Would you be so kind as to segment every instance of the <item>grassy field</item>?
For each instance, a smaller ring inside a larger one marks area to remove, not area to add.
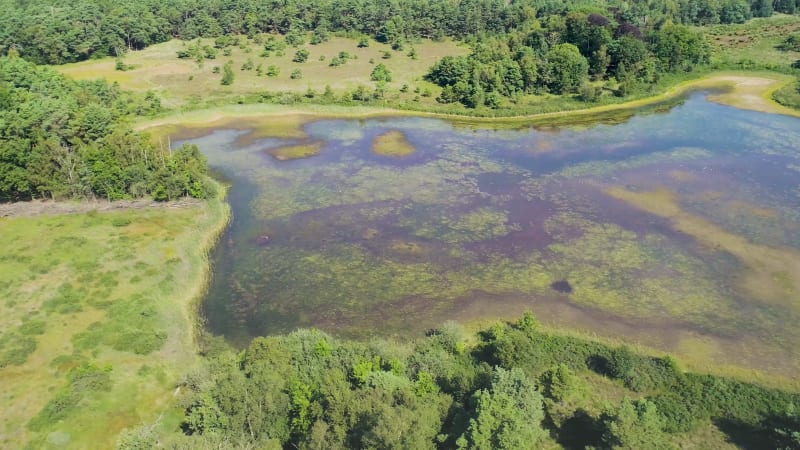
[[[771,67],[781,70],[785,70],[796,60],[800,60],[800,52],[781,51],[777,47],[789,33],[800,31],[800,16],[776,14],[768,18],[756,18],[743,24],[715,25],[704,29],[706,36],[712,45],[713,53],[712,63],[718,64],[727,67],[740,67],[744,69]]]
[[[368,47],[359,48],[356,40],[337,37],[317,45],[302,44],[309,53],[307,61],[302,63],[292,62],[297,48],[287,47],[281,57],[274,52],[268,57],[261,56],[264,45],[241,38],[242,46],[231,47],[231,56],[224,56],[221,49],[214,60],[205,60],[201,65],[190,59],[178,59],[177,52],[196,42],[174,40],[125,55],[124,63],[135,67],[128,71],[115,71],[115,59],[109,58],[60,66],[59,71],[76,79],[89,79],[104,78],[110,82],[117,81],[123,88],[138,91],[153,90],[159,94],[167,107],[178,107],[218,100],[235,101],[236,97],[265,91],[306,93],[311,88],[321,95],[328,85],[337,94],[363,85],[373,90],[375,83],[370,80],[370,74],[376,65],[382,63],[391,71],[392,81],[387,84],[387,90],[399,95],[403,85],[408,85],[408,92],[402,95],[410,99],[428,89],[433,95],[420,98],[433,104],[440,88],[422,79],[434,62],[448,55],[461,55],[469,53],[469,48],[450,41],[436,42],[427,40],[414,44],[407,44],[403,50],[395,51],[389,45],[371,41]],[[216,67],[220,68],[229,61],[233,62],[234,82],[229,86],[221,85],[222,74],[214,72]],[[329,64],[341,52],[347,52],[351,57],[343,64],[334,68]],[[270,64],[279,67],[279,75],[272,77],[266,74]],[[294,70],[301,70],[302,79],[292,79],[291,75]],[[249,59],[253,62],[253,70],[241,70]],[[200,44],[213,46],[213,40],[203,39]],[[412,58],[409,54],[412,47],[417,55]],[[391,55],[389,59],[384,59],[385,54]]]
[[[181,208],[157,208],[0,219],[0,232],[4,237],[4,251],[0,257],[0,403],[0,448],[110,448],[121,429],[156,420],[164,427],[175,427],[180,413],[166,413],[178,380],[197,360],[195,337],[195,302],[203,292],[208,269],[205,255],[228,218],[228,207],[219,199]]]

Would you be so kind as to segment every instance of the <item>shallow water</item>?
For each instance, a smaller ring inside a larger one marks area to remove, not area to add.
[[[668,112],[635,116],[622,124],[495,131],[457,127],[445,121],[420,118],[315,121],[305,125],[308,141],[323,140],[321,154],[304,160],[276,161],[267,151],[304,141],[297,139],[248,139],[246,131],[218,129],[188,141],[199,146],[216,172],[233,184],[229,195],[234,221],[213,255],[214,279],[202,310],[210,330],[242,345],[252,336],[286,332],[299,327],[318,327],[335,334],[360,337],[375,335],[417,336],[449,319],[513,318],[530,309],[544,322],[611,337],[619,337],[699,359],[773,371],[793,376],[800,365],[800,332],[795,325],[800,315],[800,119],[739,110],[711,103],[698,93]],[[374,137],[392,130],[401,131],[417,153],[404,158],[385,157],[370,151]]]

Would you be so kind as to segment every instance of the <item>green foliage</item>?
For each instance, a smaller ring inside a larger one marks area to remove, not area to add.
[[[540,332],[534,316],[526,314],[515,324],[498,324],[479,333],[480,342],[472,351],[464,345],[468,337],[459,325],[449,322],[408,346],[384,342],[364,343],[336,340],[316,330],[300,330],[289,335],[255,339],[240,356],[220,351],[200,370],[185,377],[188,394],[184,428],[189,435],[188,447],[219,438],[245,446],[260,442],[277,442],[285,448],[537,448],[551,431],[557,435],[577,434],[587,436],[585,444],[601,448],[657,449],[670,448],[671,433],[684,433],[709,418],[731,420],[758,430],[778,444],[790,447],[799,427],[791,405],[800,400],[800,396],[710,375],[679,374],[670,358],[647,358],[624,347],[615,349],[595,342]],[[575,426],[582,410],[575,409],[589,392],[581,380],[590,370],[623,378],[633,373],[648,380],[651,397],[635,401],[625,400]],[[541,391],[527,373],[540,379]]]
[[[800,52],[800,32],[790,34],[783,40],[779,46],[780,49],[784,51],[789,51]]]
[[[18,58],[0,58],[0,76],[3,98],[14,102],[17,108],[0,110],[0,133],[3,137],[4,150],[0,155],[0,200],[20,200],[34,198],[63,198],[101,196],[112,200],[144,196],[155,192],[159,172],[173,168],[169,153],[155,149],[146,137],[135,133],[121,123],[123,116],[128,113],[149,114],[160,110],[160,101],[149,91],[141,100],[120,92],[116,85],[110,86],[101,81],[75,83],[45,68],[36,67]],[[203,160],[200,165],[192,164],[202,173],[206,173]],[[179,195],[192,194],[187,190],[182,190]]]
[[[37,346],[37,341],[29,334],[39,334],[37,333],[26,333],[24,329],[25,325],[18,331],[22,334],[7,332],[0,336],[0,364],[0,368],[12,365],[20,365],[24,364],[30,354],[36,350]]]
[[[390,82],[392,79],[391,73],[385,65],[381,63],[376,66],[372,71],[370,77],[371,81],[382,82]]]
[[[143,425],[135,428],[123,430],[118,439],[116,447],[117,450],[149,450],[158,447],[158,435],[153,426]]]
[[[458,448],[483,449],[487,450],[498,449],[515,449],[535,447],[537,443],[547,436],[547,431],[540,425],[544,415],[542,407],[542,397],[520,369],[506,370],[498,367],[494,372],[490,388],[481,390],[474,394],[473,401],[476,405],[474,418],[470,422],[467,432],[458,441]]]
[[[279,66],[275,65],[269,65],[266,71],[266,75],[269,77],[276,77],[280,74],[280,70]]]
[[[294,69],[290,75],[290,79],[296,80],[297,79],[302,79],[302,71],[299,69]],[[313,98],[313,94],[312,96],[309,98]]]
[[[233,84],[235,75],[233,71],[233,63],[230,59],[223,67],[222,72],[223,70],[223,75],[221,79],[221,84],[224,86],[228,86]]]
[[[110,367],[101,368],[89,363],[85,363],[69,371],[67,378],[70,384],[55,395],[36,416],[31,419],[26,426],[35,431],[43,429],[49,425],[53,425],[72,411],[86,397],[96,393],[111,390]]]
[[[292,60],[293,62],[302,63],[306,62],[308,59],[309,55],[309,51],[304,48],[300,48],[302,49],[298,49],[294,56]]]
[[[601,419],[603,430],[602,440],[607,447],[613,449],[646,450],[668,449],[673,448],[663,430],[662,424],[655,405],[647,400],[636,401],[624,400],[620,406],[604,413]]]
[[[565,364],[562,363],[547,371],[541,376],[543,393],[547,397],[559,402],[567,400],[573,394],[577,387],[578,383],[578,379],[572,370]]]
[[[546,54],[549,70],[549,77],[548,87],[554,92],[560,94],[572,92],[576,91],[586,77],[588,72],[588,62],[575,45],[569,44],[560,44],[555,46]]]

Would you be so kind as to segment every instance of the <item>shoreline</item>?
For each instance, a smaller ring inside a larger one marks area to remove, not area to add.
[[[709,94],[709,100],[723,105],[766,113],[800,117],[800,110],[795,110],[779,104],[771,98],[773,93],[794,80],[792,76],[769,72],[726,71],[712,73],[699,78],[678,83],[659,94],[625,102],[578,109],[527,115],[490,117],[398,109],[389,107],[328,105],[310,104],[305,105],[249,104],[244,105],[230,104],[211,108],[172,113],[160,118],[137,121],[132,124],[135,130],[141,132],[152,132],[163,128],[180,126],[194,128],[201,128],[219,123],[223,125],[232,120],[258,117],[305,116],[312,118],[350,118],[354,119],[384,117],[420,117],[437,118],[463,124],[479,125],[542,125],[571,118],[585,120],[605,113],[632,112],[641,107],[650,106],[675,99],[692,92],[707,89],[726,89],[725,93]],[[162,136],[170,134],[167,130]]]
[[[191,292],[188,292],[183,308],[189,325],[190,341],[189,346],[195,355],[199,355],[199,346],[200,338],[205,331],[200,312],[201,304],[210,286],[212,274],[210,255],[226,230],[232,218],[232,213],[230,205],[226,200],[228,187],[212,178],[213,182],[217,185],[217,197],[207,200],[206,209],[214,216],[206,231],[198,241],[198,249],[202,263],[201,271],[198,282],[191,284]]]

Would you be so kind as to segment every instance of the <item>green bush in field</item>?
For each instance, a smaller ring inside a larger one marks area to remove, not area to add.
[[[27,427],[34,431],[41,430],[56,423],[67,416],[80,402],[84,397],[96,392],[110,391],[112,382],[109,374],[111,367],[101,368],[89,363],[85,363],[70,370],[67,377],[70,384],[58,392],[45,406],[41,411],[28,422]]]
[[[800,52],[800,33],[794,33],[789,35],[783,40],[779,46],[780,50],[789,51]]]
[[[302,48],[298,49],[294,56],[292,60],[293,62],[302,63],[306,62],[308,60],[310,52],[306,49]]]

